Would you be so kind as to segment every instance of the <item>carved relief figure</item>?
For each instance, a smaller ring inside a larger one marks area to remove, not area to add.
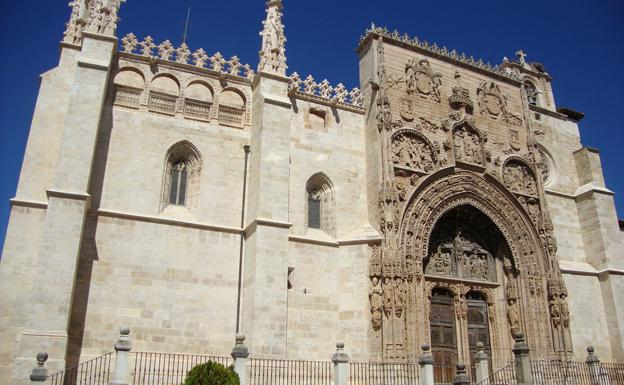
[[[407,304],[407,289],[405,284],[402,278],[395,278],[395,314],[397,318],[401,318],[403,312]]]
[[[517,193],[529,195],[533,196],[537,196],[537,185],[533,171],[525,164],[517,160],[511,160],[503,167],[503,180],[505,185],[511,190]]]
[[[424,98],[431,98],[439,102],[441,100],[440,93],[441,80],[442,74],[438,73],[432,71],[430,64],[427,59],[419,59],[414,58],[407,63],[405,68],[407,89],[407,94],[417,94]]]
[[[382,324],[382,314],[383,300],[382,302],[383,291],[381,283],[377,277],[373,277],[371,281],[371,286],[369,292],[369,297],[371,309],[372,325],[374,330],[377,331],[381,328]]]
[[[453,131],[453,138],[455,157],[456,161],[479,164],[483,164],[483,152],[480,139],[478,134],[470,129],[466,126],[460,126]]]
[[[383,311],[386,317],[390,319],[392,312],[393,308],[394,294],[394,283],[390,277],[386,276],[383,279]]]
[[[418,171],[427,172],[433,171],[437,157],[432,145],[424,138],[409,130],[400,130],[393,135],[392,140],[392,160],[394,164],[411,168]]]
[[[431,256],[425,270],[426,274],[430,274],[448,276],[452,275],[453,271],[452,264],[452,254],[453,246],[449,243],[444,244],[439,244],[435,252]]]

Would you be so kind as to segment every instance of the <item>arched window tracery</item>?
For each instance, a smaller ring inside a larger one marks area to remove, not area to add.
[[[333,236],[335,231],[334,220],[334,196],[332,184],[328,178],[323,173],[319,173],[312,176],[308,181],[306,187],[306,227],[309,229],[319,229]]]
[[[176,206],[191,207],[195,206],[199,187],[199,176],[201,169],[201,158],[198,150],[190,142],[184,141],[171,147],[167,154],[166,161],[162,204],[163,208],[170,205]]]

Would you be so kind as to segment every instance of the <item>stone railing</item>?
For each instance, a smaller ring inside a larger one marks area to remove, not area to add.
[[[249,79],[254,78],[254,72],[249,64],[242,64],[237,56],[234,56],[227,61],[219,51],[210,57],[202,48],[192,52],[185,43],[176,48],[168,39],[157,46],[152,37],[148,36],[140,42],[132,32],[122,39],[122,53],[134,54],[154,59],[158,59],[197,67],[211,70],[221,74],[242,77]]]
[[[296,72],[290,76],[289,95],[293,97],[297,97],[315,102],[344,108],[361,112],[364,111],[363,103],[364,99],[360,90],[356,87],[349,91],[345,87],[341,82],[336,86],[332,86],[326,79],[318,84],[311,75],[302,80]]]
[[[431,44],[426,41],[422,41],[417,37],[411,37],[407,34],[400,34],[398,30],[390,31],[384,27],[378,27],[373,24],[366,30],[364,35],[360,39],[360,47],[370,36],[375,35],[390,39],[405,45],[421,49],[438,55],[443,56],[481,70],[487,71],[506,78],[518,81],[521,80],[518,74],[513,71],[509,68],[501,68],[497,65],[493,65],[480,59],[476,60],[473,56],[468,56],[464,53],[459,53],[455,50],[448,50],[447,47],[437,45],[435,42]]]

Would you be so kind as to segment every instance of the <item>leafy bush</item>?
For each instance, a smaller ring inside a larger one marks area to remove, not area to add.
[[[236,372],[234,371],[233,366],[227,368],[220,364],[215,362],[209,361],[209,362],[202,364],[196,366],[188,372],[186,379],[183,385],[240,385],[240,381]]]

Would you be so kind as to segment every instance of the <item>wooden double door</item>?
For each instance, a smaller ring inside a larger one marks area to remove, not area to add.
[[[477,342],[483,342],[486,353],[490,354],[490,339],[487,306],[485,299],[480,293],[472,292],[466,296],[465,310],[455,309],[455,298],[450,291],[443,289],[434,289],[431,299],[430,308],[431,349],[434,360],[434,376],[436,384],[450,384],[455,373],[455,366],[459,360],[461,348],[467,347],[469,358],[465,357],[462,363],[468,364],[470,369],[474,372],[473,358],[478,349]],[[466,315],[461,316],[462,310]],[[465,322],[458,321],[465,318]]]

